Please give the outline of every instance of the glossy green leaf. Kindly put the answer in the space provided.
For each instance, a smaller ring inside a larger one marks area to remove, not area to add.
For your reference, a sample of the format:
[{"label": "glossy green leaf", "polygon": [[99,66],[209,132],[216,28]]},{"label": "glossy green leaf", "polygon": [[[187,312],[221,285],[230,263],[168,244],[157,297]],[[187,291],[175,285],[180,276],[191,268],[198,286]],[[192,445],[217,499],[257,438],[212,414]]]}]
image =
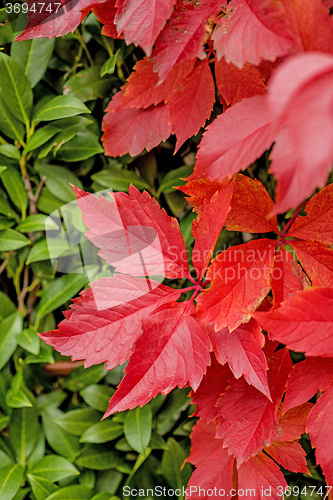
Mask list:
[{"label": "glossy green leaf", "polygon": [[41,164],[36,169],[39,174],[41,178],[46,176],[46,180],[45,182],[46,186],[51,193],[59,199],[65,202],[70,202],[76,199],[73,189],[70,185],[71,184],[75,185],[76,187],[83,188],[82,184],[76,176],[72,172],[67,169],[63,167],[53,165],[45,164]]},{"label": "glossy green leaf", "polygon": [[[16,227],[16,231],[17,230],[23,233],[33,232],[40,231],[45,231],[45,221],[49,218],[43,214],[35,214],[29,216]],[[52,220],[49,219],[48,224],[48,230],[54,229],[58,229],[58,225],[54,222],[52,226]]]},{"label": "glossy green leaf", "polygon": [[55,97],[50,100],[40,108],[33,118],[34,122],[47,121],[55,120],[69,117],[74,116],[85,113],[90,113],[90,110],[78,99],[74,97],[70,96],[61,95]]},{"label": "glossy green leaf", "polygon": [[60,417],[56,419],[56,423],[65,430],[70,433],[77,436],[81,436],[90,426],[100,421],[100,414],[96,411],[92,409],[88,408],[78,409],[66,412]]},{"label": "glossy green leaf", "polygon": [[122,461],[121,456],[117,453],[111,450],[109,446],[103,445],[92,445],[86,447],[80,455],[76,458],[75,462],[78,466],[96,470],[106,470],[114,468]]},{"label": "glossy green leaf", "polygon": [[0,322],[0,369],[2,369],[8,361],[17,347],[16,336],[22,329],[22,316],[17,312],[13,312]]},{"label": "glossy green leaf", "polygon": [[73,274],[75,275],[69,274],[56,279],[47,286],[43,291],[40,302],[38,307],[37,314],[40,317],[44,316],[53,311],[75,296],[87,283],[87,278],[85,275]]},{"label": "glossy green leaf", "polygon": [[6,217],[0,215],[0,231],[11,227],[16,223],[14,221],[9,219]]},{"label": "glossy green leaf", "polygon": [[29,473],[27,476],[36,500],[44,500],[50,496],[53,493],[59,490],[60,488],[47,479],[37,476],[33,474]]},{"label": "glossy green leaf", "polygon": [[14,167],[8,166],[6,170],[1,173],[1,179],[11,200],[14,205],[20,209],[23,218],[25,217],[26,211],[28,204],[28,196],[21,176],[18,170]]},{"label": "glossy green leaf", "polygon": [[148,447],[152,449],[161,449],[165,450],[168,449],[167,443],[164,440],[159,434],[153,431],[152,432],[151,439],[150,439]]},{"label": "glossy green leaf", "polygon": [[71,460],[76,456],[80,448],[78,437],[75,436],[67,432],[59,426],[49,414],[43,413],[42,416],[43,429],[47,442],[56,453],[65,457]]},{"label": "glossy green leaf", "polygon": [[6,317],[15,312],[16,312],[16,307],[15,305],[9,297],[4,292],[0,291],[0,321],[1,321]]},{"label": "glossy green leaf", "polygon": [[24,154],[27,154],[29,152],[34,151],[44,144],[50,139],[58,132],[59,132],[60,128],[53,124],[49,124],[42,127],[35,131],[35,132],[30,139],[24,149]]},{"label": "glossy green leaf", "polygon": [[0,51],[0,90],[3,98],[13,114],[16,118],[27,126],[29,125],[33,99],[33,95],[29,81],[22,70],[22,66],[12,58]]},{"label": "glossy green leaf", "polygon": [[104,152],[103,148],[94,134],[87,130],[83,130],[79,132],[78,131],[77,135],[63,145],[58,151],[56,155],[56,158],[71,162],[77,161],[81,161],[91,157],[97,154]]},{"label": "glossy green leaf", "polygon": [[84,486],[78,485],[74,485],[72,486],[68,486],[60,489],[48,497],[47,500],[90,500],[92,496],[92,491]]},{"label": "glossy green leaf", "polygon": [[104,63],[100,71],[100,76],[102,77],[107,74],[113,74],[115,70],[117,58],[120,51],[120,49],[118,49],[117,52]]},{"label": "glossy green leaf", "polygon": [[85,443],[105,443],[109,441],[113,440],[117,438],[123,434],[123,425],[116,422],[110,419],[106,419],[91,426],[85,431],[80,439],[80,442]]},{"label": "glossy green leaf", "polygon": [[50,250],[52,255],[70,255],[76,251],[68,247],[68,242],[60,238],[58,239],[55,238],[48,241],[45,239],[37,242],[31,249],[26,262],[28,264],[48,260],[50,259]]},{"label": "glossy green leaf", "polygon": [[111,88],[115,81],[115,78],[111,77],[101,77],[100,73],[101,71],[101,66],[95,65],[79,72],[67,80],[64,89],[64,94],[73,96],[84,102],[96,99],[100,97],[105,97],[109,95]]},{"label": "glossy green leaf", "polygon": [[151,436],[152,418],[152,414],[151,410],[149,406],[145,406],[142,408],[138,407],[132,410],[128,411],[125,418],[124,425],[124,433],[127,440],[131,447],[139,453],[144,454],[149,443]]},{"label": "glossy green leaf", "polygon": [[9,138],[18,141],[23,146],[24,130],[24,126],[12,113],[6,103],[5,98],[2,97],[0,91],[0,131],[5,134]]},{"label": "glossy green leaf", "polygon": [[107,409],[110,399],[114,393],[114,389],[106,385],[101,385],[93,384],[86,387],[79,392],[81,396],[88,405],[104,413]]},{"label": "glossy green leaf", "polygon": [[50,39],[46,38],[37,38],[35,39],[16,42],[14,41],[11,46],[11,57],[21,64],[28,79],[32,88],[38,83],[43,76],[46,70],[54,48],[55,41],[54,37]]},{"label": "glossy green leaf", "polygon": [[160,186],[158,190],[158,195],[163,192],[164,193],[170,193],[175,191],[174,186],[180,186],[184,185],[186,181],[182,180],[187,177],[191,174],[193,170],[193,166],[186,165],[173,170],[167,173],[163,179]]},{"label": "glossy green leaf", "polygon": [[7,167],[5,166],[0,166],[0,174],[5,170],[6,170]]},{"label": "glossy green leaf", "polygon": [[63,457],[55,455],[49,455],[44,457],[39,461],[31,468],[30,472],[35,475],[53,482],[59,481],[68,477],[80,475],[76,467],[71,464],[68,460]]},{"label": "glossy green leaf", "polygon": [[5,251],[16,250],[26,246],[32,242],[30,240],[18,232],[12,229],[7,229],[3,231],[0,231],[0,251]]},{"label": "glossy green leaf", "polygon": [[187,454],[182,446],[173,438],[169,438],[167,442],[168,450],[164,451],[161,464],[161,471],[163,475],[171,487],[175,489],[179,488],[182,490],[183,486],[186,486],[191,476],[192,469],[189,463],[182,467],[184,462],[187,457]]},{"label": "glossy green leaf", "polygon": [[35,330],[27,328],[20,333],[16,336],[16,340],[19,346],[21,347],[27,351],[35,355],[38,355],[40,351],[40,340]]},{"label": "glossy green leaf", "polygon": [[45,186],[42,190],[37,203],[37,209],[42,212],[49,214],[50,214],[57,210],[63,206],[63,201],[58,198],[50,193],[50,192]]},{"label": "glossy green leaf", "polygon": [[190,390],[188,388],[184,388],[173,392],[167,396],[165,405],[163,406],[161,411],[158,413],[156,421],[157,427],[158,432],[163,435],[170,431],[180,417],[181,413],[188,408],[190,404],[190,400],[188,396]]},{"label": "glossy green leaf", "polygon": [[14,496],[20,487],[23,476],[24,469],[23,469],[22,465],[18,464],[14,464],[12,465],[8,465],[0,469],[0,496],[1,500],[11,500]]},{"label": "glossy green leaf", "polygon": [[150,189],[149,185],[144,179],[134,172],[124,169],[120,169],[113,167],[109,167],[106,169],[104,169],[92,175],[92,179],[99,184],[104,188],[108,189],[112,189],[115,191],[128,191],[129,186],[132,184],[139,190]]},{"label": "glossy green leaf", "polygon": [[14,390],[10,389],[9,389],[6,396],[6,403],[8,407],[15,408],[31,408],[33,405],[25,392],[21,389]]},{"label": "glossy green leaf", "polygon": [[106,372],[105,370],[104,363],[102,363],[85,369],[84,366],[80,366],[72,371],[66,378],[63,383],[63,387],[64,387],[74,392],[82,390],[85,387],[98,382],[104,377]]},{"label": "glossy green leaf", "polygon": [[4,214],[6,217],[19,219],[17,215],[11,206],[8,201],[8,198],[5,192],[0,188],[0,214]]},{"label": "glossy green leaf", "polygon": [[[9,422],[9,416],[1,415],[0,416],[0,431],[4,429],[8,426]],[[1,468],[1,464],[0,466]]]},{"label": "glossy green leaf", "polygon": [[19,160],[21,156],[19,150],[14,146],[10,144],[2,144],[4,145],[0,145],[0,154],[1,154],[9,158]]},{"label": "glossy green leaf", "polygon": [[27,459],[31,453],[37,440],[38,418],[36,407],[32,405],[32,407],[17,408],[13,409],[10,420],[10,435],[11,443],[13,447],[18,461],[23,465],[25,465]]}]

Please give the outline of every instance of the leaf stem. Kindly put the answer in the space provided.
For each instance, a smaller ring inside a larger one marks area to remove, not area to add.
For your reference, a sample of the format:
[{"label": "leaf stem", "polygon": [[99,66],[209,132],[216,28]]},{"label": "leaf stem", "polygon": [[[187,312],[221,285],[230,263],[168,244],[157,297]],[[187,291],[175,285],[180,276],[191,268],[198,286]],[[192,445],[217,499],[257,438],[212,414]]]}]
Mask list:
[{"label": "leaf stem", "polygon": [[284,238],[286,235],[290,227],[294,221],[298,216],[305,204],[304,203],[304,202],[298,206],[293,215],[289,221],[284,228],[281,236]]}]

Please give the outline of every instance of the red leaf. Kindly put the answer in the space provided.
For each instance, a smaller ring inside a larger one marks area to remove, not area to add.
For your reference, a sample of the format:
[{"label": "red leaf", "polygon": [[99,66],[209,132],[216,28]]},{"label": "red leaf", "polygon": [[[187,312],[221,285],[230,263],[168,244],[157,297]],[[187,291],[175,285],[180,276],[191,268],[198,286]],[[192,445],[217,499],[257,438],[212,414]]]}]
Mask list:
[{"label": "red leaf", "polygon": [[265,96],[258,96],[239,102],[219,116],[208,126],[201,142],[197,157],[198,159],[193,173],[190,177],[191,180],[202,177],[207,177],[213,180],[221,180],[245,169],[269,148],[274,139],[271,123],[271,119]]},{"label": "red leaf", "polygon": [[292,364],[289,354],[286,350],[280,350],[269,361],[268,381],[273,402],[269,401],[266,396],[253,387],[248,385],[243,379],[233,382],[228,390],[222,396],[218,403],[221,408],[220,416],[216,418],[218,425],[217,436],[224,439],[230,453],[234,454],[239,466],[251,456],[261,451],[263,447],[271,445],[279,436],[281,432],[278,422],[278,414],[281,399]]},{"label": "red leaf", "polygon": [[[232,479],[233,475],[234,457],[229,455],[227,449],[223,447],[223,442],[219,439],[214,438],[216,427],[214,423],[207,424],[201,419],[195,426],[191,434],[191,453],[187,460],[198,466],[192,475],[188,485],[189,494],[185,497],[194,500],[202,499],[207,500],[210,498],[221,498],[219,491],[229,492],[233,487]],[[216,488],[216,494],[203,494],[203,490],[214,490]],[[202,489],[199,495],[199,487]]]},{"label": "red leaf", "polygon": [[245,244],[232,247],[215,257],[206,277],[211,281],[211,286],[200,295],[197,300],[199,317],[207,323],[214,322],[216,331],[228,326],[231,331],[249,319],[251,312],[255,310],[267,294],[270,288],[270,274],[274,261],[275,246],[270,239],[252,240]]},{"label": "red leaf", "polygon": [[280,469],[267,455],[260,453],[241,465],[238,472],[238,488],[244,491],[255,490],[255,497],[251,492],[251,498],[263,500],[281,500],[281,494],[285,489],[288,486]]},{"label": "red leaf", "polygon": [[141,46],[148,56],[150,55],[154,42],[165,25],[173,10],[176,0],[164,0],[162,3],[157,0],[151,0],[148,2],[145,0],[117,0],[118,11],[115,18],[118,34],[123,33],[127,45],[133,44]]},{"label": "red leaf", "polygon": [[267,361],[262,349],[265,343],[265,339],[258,324],[251,319],[250,322],[242,325],[235,329],[231,334],[227,328],[216,332],[214,330],[210,335],[211,341],[218,361],[222,364],[228,363],[234,375],[237,379],[243,375],[246,381],[265,395],[270,398],[267,375]]},{"label": "red leaf", "polygon": [[290,471],[295,472],[305,473],[309,474],[309,471],[307,467],[306,454],[304,450],[300,444],[296,442],[286,442],[282,443],[277,441],[270,446],[264,450],[278,463],[284,468]]},{"label": "red leaf", "polygon": [[202,206],[205,200],[210,200],[215,193],[224,189],[227,185],[229,181],[227,178],[223,181],[212,181],[208,179],[201,178],[199,179],[189,180],[185,185],[177,188],[190,197],[186,199],[192,206],[194,211],[197,213]]},{"label": "red leaf", "polygon": [[[281,436],[278,440],[282,442],[289,441],[293,441],[297,440],[301,438],[301,434],[305,433],[305,427],[309,412],[310,412],[314,404],[310,403],[305,403],[295,408],[292,408],[285,413],[280,419],[279,424],[281,428],[282,432]],[[291,372],[291,378],[293,373]],[[288,387],[289,382],[287,382]]]},{"label": "red leaf", "polygon": [[179,84],[177,89],[171,95],[169,104],[170,114],[172,125],[172,132],[177,135],[176,152],[185,140],[198,132],[210,116],[215,100],[215,86],[208,62],[205,61],[198,64],[194,70]]},{"label": "red leaf", "polygon": [[114,157],[124,155],[128,153],[132,156],[136,156],[145,149],[148,151],[159,145],[161,141],[167,140],[171,133],[170,117],[168,108],[163,104],[156,106],[152,106],[146,109],[139,109],[133,108],[121,109],[120,99],[113,98],[106,110],[102,129],[104,133],[102,137],[103,144],[106,154]]},{"label": "red leaf", "polygon": [[204,376],[198,388],[195,392],[192,391],[190,395],[192,398],[192,403],[196,405],[196,409],[193,416],[196,416],[207,419],[207,421],[212,421],[216,416],[218,412],[218,409],[216,405],[219,398],[225,391],[229,385],[229,381],[233,379],[232,373],[227,365],[223,366],[217,362],[214,355],[212,355],[212,364],[207,368],[207,372]]},{"label": "red leaf", "polygon": [[[106,0],[62,0],[60,8],[54,6],[59,5],[50,0],[46,0],[46,5],[41,9],[37,0],[28,0],[27,3],[29,7],[28,22],[26,29],[14,40],[19,41],[37,38],[51,38],[55,36],[60,36],[70,32],[74,32],[80,23],[93,6],[104,2]],[[32,6],[35,6],[35,12],[33,11]]]},{"label": "red leaf", "polygon": [[148,286],[146,280],[123,275],[116,274],[110,278],[104,278],[91,284],[89,289],[83,291],[80,298],[74,300],[70,311],[64,312],[66,319],[59,324],[59,330],[40,334],[42,339],[64,355],[71,355],[73,360],[84,359],[86,367],[106,361],[107,370],[125,362],[132,353],[132,346],[142,333],[142,320],[158,307],[166,302],[178,300],[180,293],[170,288],[151,281]]},{"label": "red leaf", "polygon": [[305,271],[311,280],[313,286],[332,286],[333,282],[333,250],[321,243],[316,241],[290,241],[291,244]]},{"label": "red leaf", "polygon": [[[214,248],[220,233],[225,223],[230,207],[230,203],[234,187],[233,181],[226,185],[224,189],[215,193],[210,200],[204,201],[198,217],[192,224],[192,234],[195,239],[194,249],[192,255],[192,262],[197,275],[198,281],[200,282],[208,266],[213,253]],[[219,217],[215,217],[218,212]]]},{"label": "red leaf", "polygon": [[220,10],[221,3],[215,0],[202,0],[194,4],[189,1],[179,2],[168,23],[157,40],[152,55],[152,59],[162,81],[176,64],[185,59],[192,59],[197,57],[198,54],[202,60],[204,54],[203,49],[203,45],[206,34],[205,23]]},{"label": "red leaf", "polygon": [[275,256],[274,267],[271,274],[271,283],[274,301],[274,306],[277,307],[284,301],[293,296],[296,292],[304,289],[307,285],[306,276],[299,265],[295,261],[292,255],[280,247]]},{"label": "red leaf", "polygon": [[194,307],[187,302],[181,302],[162,307],[152,315],[143,325],[143,335],[137,340],[134,352],[125,371],[125,376],[111,400],[104,418],[115,412],[133,408],[139,405],[142,406],[147,403],[160,392],[166,394],[176,387],[183,387],[188,384],[195,390],[199,385],[210,361],[210,344],[207,332],[190,314],[194,312]]},{"label": "red leaf", "polygon": [[327,388],[316,404],[310,412],[307,424],[307,429],[310,435],[312,444],[316,449],[316,457],[317,461],[321,466],[327,482],[329,485],[333,484],[333,463],[332,459],[333,453],[333,442],[332,438],[333,426],[333,384],[331,383]]},{"label": "red leaf", "polygon": [[330,184],[316,194],[309,200],[304,209],[306,213],[306,216],[298,216],[288,231],[288,236],[290,236],[307,240],[316,240],[329,245],[333,244],[333,184]]},{"label": "red leaf", "polygon": [[330,104],[333,98],[333,57],[329,55],[316,53],[308,53],[299,55],[289,59],[276,70],[268,86],[268,96],[273,117],[282,129],[277,136],[271,155],[272,163],[270,169],[278,180],[276,213],[281,213],[298,205],[311,195],[315,187],[321,187],[325,184],[332,165],[333,153],[333,144],[331,140],[333,133],[333,121]]},{"label": "red leaf", "polygon": [[333,356],[333,288],[310,288],[304,291],[298,292],[292,297],[283,303],[278,309],[268,312],[257,312],[253,315],[270,335],[273,339],[283,343],[290,349],[297,351],[304,352],[308,355],[328,357]]},{"label": "red leaf", "polygon": [[223,57],[220,61],[216,61],[215,66],[215,76],[218,89],[223,100],[229,105],[233,105],[243,99],[255,96],[261,94],[265,94],[266,87],[263,80],[263,76],[257,68],[247,65],[240,69],[233,64],[228,64]]},{"label": "red leaf", "polygon": [[165,80],[160,84],[158,74],[155,72],[153,63],[146,58],[136,63],[133,71],[122,89],[124,95],[123,100],[121,105],[121,109],[129,108],[146,108],[152,105],[157,105],[163,101],[166,103],[169,101],[172,94],[188,74],[192,72],[195,60],[185,60],[176,65],[169,73]]},{"label": "red leaf", "polygon": [[134,186],[130,186],[128,194],[119,192],[113,194],[114,202],[85,193],[75,188],[75,192],[79,195],[78,205],[81,211],[83,220],[89,229],[86,235],[94,245],[100,248],[99,255],[110,264],[116,266],[118,272],[140,276],[161,275],[173,279],[188,276],[189,272],[185,245],[177,220],[167,215],[155,199],[146,192],[140,193]]},{"label": "red leaf", "polygon": [[[276,11],[271,2],[268,9],[266,4],[265,16],[262,19],[258,18],[258,6],[253,6],[254,2],[247,0],[233,0],[227,5],[226,15],[218,20],[216,29],[214,31],[212,37],[217,54],[219,59],[224,56],[227,62],[231,62],[241,68],[247,63],[258,65],[263,59],[271,61],[275,61],[279,57],[287,54],[294,45],[293,39],[289,30],[287,22],[277,24]],[[274,17],[275,25],[273,30],[266,26],[269,16]],[[281,22],[282,12],[278,12]]]},{"label": "red leaf", "polygon": [[318,390],[325,391],[333,379],[333,359],[317,358],[309,358],[304,361],[297,363],[293,368],[288,381],[284,407],[286,411],[292,408],[297,407],[312,398]]},{"label": "red leaf", "polygon": [[106,0],[105,2],[92,8],[93,13],[97,16],[98,20],[104,25],[102,29],[102,34],[110,37],[114,39],[121,38],[118,34],[115,23],[115,16],[117,12],[116,4],[117,0]]},{"label": "red leaf", "polygon": [[277,220],[276,215],[271,215],[274,208],[274,203],[268,194],[264,186],[259,180],[250,178],[240,174],[236,175],[236,182],[231,203],[231,208],[226,221],[226,229],[233,231],[241,231],[255,233],[275,232],[279,233],[277,225]]}]

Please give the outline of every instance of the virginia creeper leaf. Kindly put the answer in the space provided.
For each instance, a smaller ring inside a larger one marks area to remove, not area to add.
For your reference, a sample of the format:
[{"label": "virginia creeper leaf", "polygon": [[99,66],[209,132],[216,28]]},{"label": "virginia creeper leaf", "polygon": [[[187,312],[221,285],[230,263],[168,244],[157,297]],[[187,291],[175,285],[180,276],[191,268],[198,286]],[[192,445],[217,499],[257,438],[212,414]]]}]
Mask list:
[{"label": "virginia creeper leaf", "polygon": [[306,276],[299,265],[295,261],[292,255],[281,247],[276,253],[274,263],[274,267],[271,274],[271,283],[274,302],[274,306],[277,307],[284,301],[293,296],[296,292],[304,289],[307,285]]},{"label": "virginia creeper leaf", "polygon": [[246,491],[248,489],[254,489],[256,493],[256,498],[262,500],[269,498],[272,500],[277,500],[281,499],[281,494],[277,493],[281,490],[286,488],[287,484],[280,469],[268,456],[263,453],[259,453],[259,454],[251,458],[240,466],[238,473],[238,487]]},{"label": "virginia creeper leaf", "polygon": [[115,18],[117,11],[116,4],[118,0],[107,0],[102,3],[93,6],[92,11],[97,17],[100,22],[104,25],[102,29],[102,34],[111,38],[115,39],[122,38],[118,34],[115,23]]},{"label": "virginia creeper leaf", "polygon": [[306,454],[300,444],[296,442],[286,442],[282,443],[277,441],[270,446],[264,449],[275,461],[281,465],[286,469],[294,472],[309,473],[307,466],[306,458]]},{"label": "virginia creeper leaf", "polygon": [[332,286],[333,282],[333,250],[321,243],[316,241],[290,241],[291,244],[305,271],[311,280],[313,286]]}]

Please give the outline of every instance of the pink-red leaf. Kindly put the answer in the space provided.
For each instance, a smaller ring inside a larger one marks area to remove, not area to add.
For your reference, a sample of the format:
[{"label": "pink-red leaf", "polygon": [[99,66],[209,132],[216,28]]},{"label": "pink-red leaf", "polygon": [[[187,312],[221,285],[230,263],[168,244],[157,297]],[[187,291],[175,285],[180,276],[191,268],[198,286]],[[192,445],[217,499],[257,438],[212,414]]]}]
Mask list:
[{"label": "pink-red leaf", "polygon": [[244,491],[255,490],[255,496],[253,496],[251,491],[251,498],[258,500],[281,500],[281,492],[288,486],[280,469],[267,455],[260,453],[241,465],[238,472],[238,487]]},{"label": "pink-red leaf", "polygon": [[64,355],[71,356],[73,360],[84,359],[86,367],[106,361],[106,367],[110,369],[125,362],[132,353],[132,346],[142,333],[142,320],[158,307],[167,302],[177,300],[180,294],[173,289],[152,281],[148,284],[146,280],[124,275],[115,274],[112,278],[104,278],[91,284],[89,289],[83,291],[80,298],[74,300],[70,310],[64,313],[66,318],[59,325],[59,330],[40,334],[42,339]]},{"label": "pink-red leaf", "polygon": [[304,289],[307,285],[306,276],[299,265],[295,261],[292,255],[280,247],[275,256],[274,267],[271,274],[271,284],[273,293],[274,305],[276,308],[284,301],[293,296],[296,292]]},{"label": "pink-red leaf", "polygon": [[270,274],[274,261],[275,246],[270,239],[252,240],[245,244],[232,247],[216,256],[207,274],[207,278],[211,281],[211,286],[198,296],[198,312],[203,321],[209,323],[214,322],[216,331],[228,326],[230,332],[249,319],[251,312],[255,310],[267,294],[270,288]]},{"label": "pink-red leaf", "polygon": [[117,29],[119,34],[123,33],[127,45],[131,44],[140,45],[149,57],[155,41],[161,31],[165,25],[173,10],[176,0],[164,0],[162,3],[157,0],[151,0],[147,2],[146,0],[118,0],[117,4],[118,10],[115,19]]},{"label": "pink-red leaf", "polygon": [[315,240],[328,245],[333,245],[333,184],[330,184],[316,194],[309,200],[304,209],[306,213],[306,216],[298,216],[288,231],[288,236],[290,236],[307,240]]},{"label": "pink-red leaf", "polygon": [[[282,442],[299,440],[302,434],[306,432],[305,427],[309,412],[310,412],[314,404],[310,403],[305,403],[301,405],[294,408],[289,409],[285,414],[280,417],[279,424],[281,428],[282,432],[281,436],[278,440]],[[289,386],[289,382],[287,382],[287,387]],[[293,373],[291,372],[291,378]]]},{"label": "pink-red leaf", "polygon": [[269,148],[274,139],[271,123],[271,119],[266,100],[266,96],[257,96],[241,101],[216,118],[213,123],[208,126],[201,142],[194,171],[189,179],[196,179],[202,177],[214,180],[221,180],[245,169]]},{"label": "pink-red leaf", "polygon": [[257,320],[270,335],[271,338],[285,344],[289,348],[296,351],[305,352],[307,355],[328,357],[333,356],[333,288],[310,288],[304,291],[298,292],[292,297],[283,303],[278,309],[268,312],[257,312],[253,315]]},{"label": "pink-red leaf", "polygon": [[321,243],[316,241],[290,241],[292,246],[306,273],[311,280],[313,286],[333,286],[333,250]]},{"label": "pink-red leaf", "polygon": [[195,390],[199,385],[210,361],[209,352],[211,348],[207,332],[191,314],[194,310],[194,306],[186,302],[181,302],[162,307],[148,318],[143,327],[144,332],[136,343],[134,352],[125,371],[126,374],[115,394],[111,399],[105,417],[115,412],[133,408],[139,405],[143,406],[159,393],[166,394],[176,387],[183,387],[188,384]]},{"label": "pink-red leaf", "polygon": [[81,211],[83,220],[88,228],[86,235],[100,250],[99,255],[109,263],[117,267],[117,271],[138,276],[145,276],[160,275],[174,279],[189,275],[185,244],[179,228],[178,221],[167,215],[155,199],[146,192],[140,193],[134,186],[130,186],[128,194],[119,192],[113,194],[114,201],[110,201],[104,198],[99,198],[74,188],[78,196],[78,204]]},{"label": "pink-red leaf", "polygon": [[255,321],[251,320],[249,323],[243,324],[230,333],[228,327],[216,332],[214,330],[210,335],[216,357],[218,361],[222,364],[228,363],[230,368],[237,379],[243,375],[246,381],[265,395],[270,398],[267,375],[267,361],[264,353],[262,350],[265,340],[260,327]]},{"label": "pink-red leaf", "polygon": [[115,16],[117,12],[116,4],[117,0],[107,0],[100,4],[93,7],[92,9],[93,13],[97,16],[98,20],[104,25],[102,29],[102,34],[110,37],[114,39],[121,38],[118,34],[115,23]]},{"label": "pink-red leaf", "polygon": [[[203,204],[197,219],[192,223],[192,234],[195,239],[194,249],[192,255],[192,262],[199,281],[201,280],[208,266],[213,253],[214,248],[220,233],[225,223],[230,207],[230,203],[234,187],[234,182],[230,181],[222,190],[215,193],[210,200],[204,200]],[[219,216],[215,217],[218,212]]]},{"label": "pink-red leaf", "polygon": [[172,124],[172,131],[177,137],[176,150],[183,144],[185,140],[198,132],[210,116],[215,100],[215,86],[208,62],[204,61],[199,63],[193,71],[179,84],[177,89],[171,94],[169,105],[170,113],[170,117]]},{"label": "pink-red leaf", "polygon": [[293,472],[305,473],[309,474],[309,471],[307,467],[306,454],[304,450],[300,444],[296,442],[286,442],[282,443],[277,441],[264,450],[278,463],[284,468]]}]

